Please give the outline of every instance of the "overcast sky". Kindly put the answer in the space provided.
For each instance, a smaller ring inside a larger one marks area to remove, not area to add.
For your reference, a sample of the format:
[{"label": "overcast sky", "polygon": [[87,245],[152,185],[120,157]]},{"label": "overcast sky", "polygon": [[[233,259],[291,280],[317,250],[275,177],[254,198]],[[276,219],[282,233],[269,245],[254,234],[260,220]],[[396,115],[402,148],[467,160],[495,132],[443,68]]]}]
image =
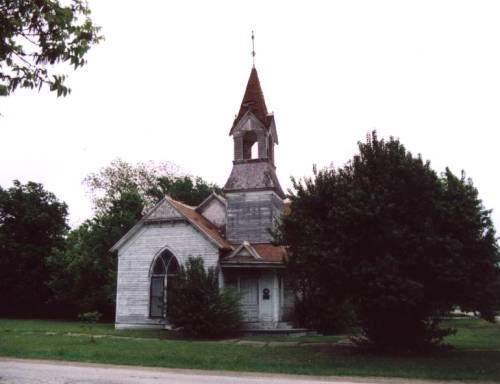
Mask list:
[{"label": "overcast sky", "polygon": [[496,226],[500,224],[500,196],[498,189],[500,102],[500,2],[496,1],[271,1],[134,1],[90,0],[94,21],[102,27],[106,40],[89,53],[87,66],[69,74],[69,84],[74,90],[69,97],[59,98],[47,91],[16,92],[13,96],[0,99],[0,149],[0,186],[8,188],[13,179],[39,181],[69,205],[71,225],[76,225],[92,215],[89,199],[81,182],[88,173],[97,171],[118,157],[130,162],[147,161],[171,161],[190,173],[223,185],[229,175],[232,164],[232,141],[228,134],[241,100],[251,68],[251,30],[256,30],[256,63],[269,111],[274,111],[280,144],[276,149],[277,172],[284,189],[290,186],[289,176],[311,175],[312,164],[341,166],[354,155],[359,140],[363,140],[369,131],[376,129],[380,137],[396,136],[414,154],[421,153],[439,173],[448,165],[458,175],[462,169],[473,179],[486,206],[493,209]]}]

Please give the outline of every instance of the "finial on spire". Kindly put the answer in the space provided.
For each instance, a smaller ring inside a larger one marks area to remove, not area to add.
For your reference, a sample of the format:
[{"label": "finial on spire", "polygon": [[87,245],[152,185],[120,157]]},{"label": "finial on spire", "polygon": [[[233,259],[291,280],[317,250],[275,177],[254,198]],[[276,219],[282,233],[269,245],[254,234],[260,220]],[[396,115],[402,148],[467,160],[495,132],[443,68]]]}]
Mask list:
[{"label": "finial on spire", "polygon": [[252,40],[252,54],[253,66],[255,69],[255,56],[254,39],[255,39],[254,35],[254,31],[252,30],[251,38]]}]

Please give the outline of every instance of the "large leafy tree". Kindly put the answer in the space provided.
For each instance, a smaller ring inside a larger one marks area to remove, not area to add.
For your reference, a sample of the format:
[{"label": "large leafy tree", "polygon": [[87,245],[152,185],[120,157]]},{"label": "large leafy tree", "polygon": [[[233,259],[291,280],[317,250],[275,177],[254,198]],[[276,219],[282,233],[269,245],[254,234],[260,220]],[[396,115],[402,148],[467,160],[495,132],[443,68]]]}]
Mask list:
[{"label": "large leafy tree", "polygon": [[67,207],[65,203],[59,201],[54,194],[45,190],[42,184],[31,182],[22,185],[19,181],[14,181],[13,186],[6,190],[0,189],[0,315],[16,316],[25,316],[46,315],[46,306],[50,293],[45,284],[48,273],[47,264],[47,259],[54,250],[62,249],[65,241],[64,236],[68,228],[66,223],[67,213]]},{"label": "large leafy tree", "polygon": [[120,159],[115,159],[107,166],[102,168],[99,172],[91,173],[84,179],[84,183],[89,191],[96,212],[103,212],[118,199],[123,192],[133,190],[137,192],[143,201],[145,212],[151,208],[167,194],[173,198],[189,205],[198,205],[213,192],[221,193],[222,189],[215,184],[206,182],[201,178],[182,174],[179,168],[171,162],[152,163],[154,162],[131,164]]},{"label": "large leafy tree", "polygon": [[157,179],[157,186],[148,191],[148,196],[155,198],[158,200],[167,194],[173,198],[188,205],[197,206],[213,192],[218,194],[222,194],[222,189],[215,184],[206,182],[202,178],[198,177],[185,176],[173,177],[164,176]]},{"label": "large leafy tree", "polygon": [[88,220],[74,230],[69,233],[65,247],[52,253],[48,261],[50,276],[48,283],[52,293],[52,301],[59,308],[59,315],[74,317],[79,313],[98,311],[107,319],[113,319],[116,290],[116,268],[117,264],[116,255],[110,253],[109,249],[140,219],[143,208],[143,202],[137,192],[132,190],[121,194],[105,211],[97,213],[94,218]]},{"label": "large leafy tree", "polygon": [[323,324],[327,315],[334,313],[347,304],[353,306],[366,340],[378,347],[392,349],[420,349],[438,343],[453,330],[439,329],[439,317],[456,307],[476,312],[488,320],[492,320],[496,293],[493,288],[498,274],[499,253],[489,211],[485,210],[471,181],[463,177],[457,177],[449,170],[439,177],[420,156],[414,157],[397,139],[379,140],[374,132],[368,136],[366,143],[359,143],[359,152],[345,167],[324,169],[302,182],[293,181],[294,191],[290,193],[291,213],[283,218],[278,239],[289,247],[289,269],[300,299],[298,308],[305,308],[303,321],[308,325]]},{"label": "large leafy tree", "polygon": [[90,18],[90,10],[85,0],[71,0],[62,4],[57,0],[0,0],[0,94],[6,94],[12,92],[18,88],[39,88],[46,85],[58,95],[66,95],[70,90],[65,83],[65,75],[53,70],[55,63],[68,63],[76,69],[86,63],[85,56],[90,47],[99,42],[102,38],[99,34],[100,28],[95,26]]}]

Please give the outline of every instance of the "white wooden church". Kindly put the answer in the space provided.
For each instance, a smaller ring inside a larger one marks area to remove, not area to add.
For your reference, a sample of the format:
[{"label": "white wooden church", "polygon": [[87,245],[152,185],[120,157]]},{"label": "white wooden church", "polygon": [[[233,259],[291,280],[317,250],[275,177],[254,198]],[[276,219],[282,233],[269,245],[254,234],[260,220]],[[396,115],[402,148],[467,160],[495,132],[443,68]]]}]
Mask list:
[{"label": "white wooden church", "polygon": [[[220,287],[230,286],[238,290],[242,295],[241,303],[246,329],[268,329],[288,327],[286,321],[293,307],[293,293],[287,289],[283,277],[285,251],[283,247],[273,246],[270,231],[284,211],[284,194],[275,173],[274,146],[279,143],[273,115],[268,113],[257,72],[254,66],[251,71],[240,109],[229,133],[234,139],[234,157],[232,170],[224,187],[224,197],[213,194],[196,207],[188,206],[167,196],[161,201],[110,249],[118,252],[118,267],[116,309],[116,328],[160,328],[169,327],[167,312],[169,301],[169,279],[176,275],[180,265],[186,262],[189,257],[202,257],[206,267],[214,267],[218,270]],[[252,158],[252,148],[255,144],[258,154]]]}]

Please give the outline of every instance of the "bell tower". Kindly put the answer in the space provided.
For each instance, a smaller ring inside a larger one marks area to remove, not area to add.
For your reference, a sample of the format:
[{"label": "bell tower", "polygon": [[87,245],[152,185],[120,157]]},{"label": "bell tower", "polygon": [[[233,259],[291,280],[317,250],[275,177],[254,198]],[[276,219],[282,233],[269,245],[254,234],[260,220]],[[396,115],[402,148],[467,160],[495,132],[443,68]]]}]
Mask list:
[{"label": "bell tower", "polygon": [[234,148],[233,167],[230,175],[224,187],[227,202],[226,237],[231,243],[241,243],[245,241],[252,243],[270,243],[272,239],[269,230],[274,228],[276,221],[282,213],[284,194],[277,178],[274,154],[274,145],[278,145],[278,138],[273,114],[268,113],[256,68],[253,65],[239,111],[234,121],[229,134],[233,137]]}]

